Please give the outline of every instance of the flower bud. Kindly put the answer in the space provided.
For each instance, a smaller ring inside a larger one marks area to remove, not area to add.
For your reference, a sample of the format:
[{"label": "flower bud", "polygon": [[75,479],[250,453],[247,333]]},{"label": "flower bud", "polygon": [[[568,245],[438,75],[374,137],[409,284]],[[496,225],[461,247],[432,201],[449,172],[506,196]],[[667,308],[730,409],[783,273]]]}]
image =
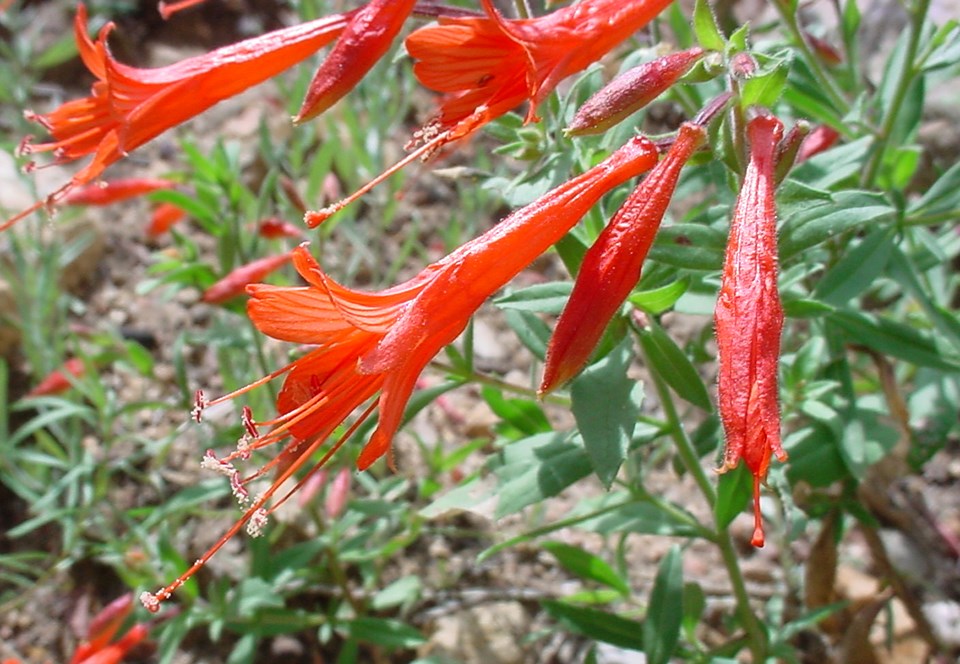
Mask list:
[{"label": "flower bud", "polygon": [[566,135],[584,135],[600,133],[613,126],[651,102],[691,69],[704,56],[705,50],[696,47],[691,49],[667,55],[631,69],[615,78],[582,105],[565,131]]}]

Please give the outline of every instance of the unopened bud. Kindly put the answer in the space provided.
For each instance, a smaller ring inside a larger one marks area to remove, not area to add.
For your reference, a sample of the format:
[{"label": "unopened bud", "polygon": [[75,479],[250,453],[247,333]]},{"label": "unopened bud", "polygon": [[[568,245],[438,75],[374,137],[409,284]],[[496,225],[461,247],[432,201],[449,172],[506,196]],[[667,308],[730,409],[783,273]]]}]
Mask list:
[{"label": "unopened bud", "polygon": [[631,69],[615,78],[582,105],[565,131],[566,135],[583,135],[601,133],[653,101],[693,67],[704,55],[704,49],[698,47],[664,56]]}]

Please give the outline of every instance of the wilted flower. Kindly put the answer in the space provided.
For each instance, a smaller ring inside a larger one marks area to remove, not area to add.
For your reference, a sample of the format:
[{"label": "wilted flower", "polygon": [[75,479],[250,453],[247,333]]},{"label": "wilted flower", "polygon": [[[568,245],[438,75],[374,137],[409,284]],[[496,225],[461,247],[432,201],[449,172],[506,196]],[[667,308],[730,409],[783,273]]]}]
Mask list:
[{"label": "wilted flower", "polygon": [[[305,243],[294,251],[294,265],[308,286],[291,288],[257,284],[249,287],[248,315],[261,332],[280,340],[316,346],[309,353],[261,380],[208,404],[198,395],[198,420],[203,407],[228,400],[276,377],[286,375],[277,400],[278,417],[268,422],[253,422],[252,414],[245,410],[244,423],[247,433],[236,451],[219,460],[209,451],[203,465],[228,476],[241,503],[249,508],[238,522],[178,580],[154,595],[147,593],[140,599],[153,611],[245,524],[250,533],[258,534],[268,518],[267,502],[355,410],[379,393],[379,397],[364,409],[356,423],[337,439],[314,468],[321,467],[375,408],[379,410],[378,426],[358,456],[357,465],[362,470],[387,453],[416,381],[428,362],[445,346],[458,337],[481,304],[566,233],[605,192],[656,164],[656,147],[646,139],[636,137],[600,164],[552,190],[404,283],[373,294],[347,288],[331,280],[311,256]],[[283,445],[282,452],[250,476],[241,479],[232,462],[271,445]],[[276,468],[279,472],[270,487],[252,501],[244,485]],[[286,497],[269,507],[274,510]]]},{"label": "wilted flower", "polygon": [[781,445],[778,382],[778,367],[783,316],[777,285],[777,251],[774,167],[777,145],[783,134],[783,124],[771,115],[760,115],[749,122],[747,132],[750,145],[750,156],[732,218],[715,318],[719,365],[719,397],[720,413],[726,436],[726,445],[721,472],[734,468],[743,458],[754,477],[754,503],[755,525],[752,544],[763,547],[764,537],[759,501],[761,483],[765,478],[772,454],[782,462],[788,458]]}]

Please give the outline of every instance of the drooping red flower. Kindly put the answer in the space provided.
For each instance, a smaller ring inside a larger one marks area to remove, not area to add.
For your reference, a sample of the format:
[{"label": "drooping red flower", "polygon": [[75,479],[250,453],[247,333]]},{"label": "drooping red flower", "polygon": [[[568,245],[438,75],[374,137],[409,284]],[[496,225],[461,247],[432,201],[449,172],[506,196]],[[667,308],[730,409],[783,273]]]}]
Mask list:
[{"label": "drooping red flower", "polygon": [[732,218],[715,318],[719,365],[718,389],[720,412],[726,436],[726,445],[721,472],[734,468],[742,458],[754,477],[754,503],[755,527],[752,542],[754,546],[763,547],[764,537],[759,503],[761,486],[773,455],[783,462],[788,458],[781,445],[778,382],[778,368],[781,332],[784,318],[777,285],[778,271],[774,172],[776,149],[783,133],[783,124],[771,115],[760,115],[748,122],[747,133],[750,145],[750,156]]},{"label": "drooping red flower", "polygon": [[[249,532],[258,534],[270,513],[266,506],[283,482],[297,472],[352,413],[379,393],[379,397],[367,406],[356,423],[333,444],[314,468],[321,467],[375,408],[379,410],[378,426],[358,456],[357,466],[363,470],[387,453],[417,379],[430,360],[445,346],[458,338],[478,306],[566,233],[605,192],[656,164],[656,147],[647,139],[635,138],[597,166],[552,190],[404,283],[380,292],[362,292],[344,287],[328,277],[303,245],[294,251],[294,265],[308,286],[291,288],[257,284],[249,287],[248,315],[261,332],[280,340],[315,346],[308,354],[253,384],[208,404],[199,395],[197,417],[204,406],[220,403],[276,377],[286,375],[276,403],[279,415],[271,421],[254,423],[251,413],[245,411],[244,422],[248,433],[238,450],[219,460],[209,451],[203,465],[229,476],[236,494],[249,509],[224,537],[178,580],[155,594],[143,594],[144,605],[153,610],[209,559],[218,548],[246,524]],[[241,479],[231,461],[249,456],[251,451],[282,444],[282,452],[249,477]],[[274,469],[280,471],[270,486],[251,504],[245,485]],[[272,511],[285,497],[271,504]]]},{"label": "drooping red flower", "polygon": [[411,34],[406,41],[407,52],[416,60],[413,73],[427,88],[450,95],[442,102],[437,122],[439,130],[448,129],[471,117],[486,122],[528,101],[527,121],[534,121],[537,107],[561,80],[587,67],[648,23],[670,4],[669,0],[583,0],[538,18],[506,20],[498,13],[491,0],[481,0],[487,16],[482,18],[440,18],[437,25],[424,27]]},{"label": "drooping red flower", "polygon": [[155,191],[175,188],[179,184],[175,181],[158,178],[127,178],[95,183],[71,191],[64,199],[64,204],[71,205],[106,206]]},{"label": "drooping red flower", "polygon": [[294,121],[301,122],[317,116],[329,108],[357,85],[362,78],[386,53],[416,4],[416,0],[372,0],[354,14],[346,28],[312,80],[300,110]]},{"label": "drooping red flower", "polygon": [[806,136],[801,144],[796,158],[795,163],[799,164],[816,155],[827,150],[835,144],[840,137],[840,132],[827,125],[818,125]]},{"label": "drooping red flower", "polygon": [[585,255],[580,267],[572,293],[558,321],[547,348],[543,378],[538,393],[545,394],[571,379],[585,364],[611,319],[639,280],[642,265],[651,246],[670,201],[683,166],[704,140],[706,133],[704,128],[692,123],[685,123],[667,154],[633,191]]},{"label": "drooping red flower", "polygon": [[206,110],[217,103],[264,81],[308,57],[336,38],[348,23],[352,13],[334,15],[268,33],[160,68],[144,69],[124,65],[113,58],[106,41],[115,24],[106,23],[95,42],[88,37],[86,8],[79,4],[74,24],[75,35],[82,61],[97,79],[92,87],[90,96],[67,102],[48,114],[27,113],[27,117],[41,124],[54,138],[51,142],[36,144],[25,141],[20,148],[26,154],[53,151],[58,164],[93,155],[91,161],[74,176],[69,183],[49,196],[45,202],[38,203],[0,225],[0,231],[45,204],[54,205],[71,189],[94,181],[110,165],[167,130]]},{"label": "drooping red flower", "polygon": [[258,282],[292,260],[292,253],[287,253],[261,258],[236,268],[224,277],[206,289],[201,297],[203,301],[210,304],[217,304],[225,302],[244,293],[248,285]]}]

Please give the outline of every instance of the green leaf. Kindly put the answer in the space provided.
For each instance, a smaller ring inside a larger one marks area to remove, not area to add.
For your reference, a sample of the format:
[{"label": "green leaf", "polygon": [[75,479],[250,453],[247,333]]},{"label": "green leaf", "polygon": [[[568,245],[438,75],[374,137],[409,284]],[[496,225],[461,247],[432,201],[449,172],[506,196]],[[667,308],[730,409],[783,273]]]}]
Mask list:
[{"label": "green leaf", "polygon": [[643,644],[648,664],[667,664],[675,651],[679,637],[683,616],[683,593],[682,560],[679,546],[674,544],[660,563],[648,604],[648,610],[643,625]]},{"label": "green leaf", "polygon": [[569,435],[564,433],[537,434],[506,445],[490,464],[499,481],[497,493],[498,501],[495,513],[496,519],[512,514],[528,506],[553,496],[590,473],[591,466],[590,461],[582,445],[569,440]]},{"label": "green leaf", "polygon": [[912,203],[908,208],[908,216],[929,215],[946,212],[960,208],[960,160],[939,177],[916,202]]},{"label": "green leaf", "polygon": [[676,280],[662,287],[636,292],[629,296],[630,303],[636,307],[648,313],[655,315],[662,313],[670,309],[688,289],[690,281],[684,278]]},{"label": "green leaf", "polygon": [[[662,509],[658,505],[648,502],[631,502],[610,513],[580,522],[579,528],[604,535],[624,532],[686,537],[693,537],[702,534],[689,523],[678,518],[673,514]],[[679,513],[686,513],[694,523],[695,518],[675,503],[672,507]]]},{"label": "green leaf", "polygon": [[346,634],[359,642],[380,646],[389,649],[413,648],[421,645],[426,642],[426,638],[415,628],[399,620],[370,617],[361,617],[340,624]]},{"label": "green leaf", "polygon": [[707,50],[724,52],[725,46],[725,40],[717,24],[708,0],[696,0],[693,17],[693,23],[694,33],[700,46]]},{"label": "green leaf", "polygon": [[815,487],[825,487],[850,476],[846,465],[839,453],[835,435],[828,426],[815,423],[789,435],[784,442],[784,447],[788,450],[790,458],[786,468],[787,477],[792,485],[801,480]]},{"label": "green leaf", "polygon": [[848,44],[855,43],[856,38],[861,19],[861,14],[857,4],[857,0],[846,0],[843,6],[841,26],[844,42]]},{"label": "green leaf", "polygon": [[500,308],[559,315],[569,298],[573,285],[570,281],[539,284],[515,291],[510,292],[505,295],[494,300],[493,303]]},{"label": "green leaf", "polygon": [[789,64],[781,58],[773,58],[771,64],[764,66],[765,70],[743,82],[741,97],[741,104],[745,107],[753,105],[772,107],[780,97],[786,84],[789,72]]},{"label": "green leaf", "polygon": [[814,291],[814,295],[824,302],[834,306],[841,306],[869,288],[880,274],[884,272],[894,247],[895,228],[878,229],[869,234],[852,249],[848,251],[823,277]]},{"label": "green leaf", "polygon": [[947,371],[957,371],[960,367],[958,359],[944,356],[931,339],[912,326],[886,318],[867,314],[847,309],[838,309],[829,316],[829,320],[837,325],[848,338],[848,343],[867,346],[883,354],[898,358],[916,365]]},{"label": "green leaf", "polygon": [[718,271],[722,268],[726,239],[725,233],[705,225],[692,223],[680,223],[661,228],[649,253],[649,259],[680,268],[701,271]]},{"label": "green leaf", "polygon": [[578,547],[555,541],[550,541],[542,544],[542,548],[552,554],[567,571],[583,579],[591,580],[613,589],[625,597],[630,596],[630,588],[626,581],[602,559]]},{"label": "green leaf", "polygon": [[897,442],[899,435],[896,430],[879,422],[877,413],[858,409],[846,415],[843,435],[839,437],[839,452],[851,474],[858,480],[864,479],[867,469],[886,455]]},{"label": "green leaf", "polygon": [[728,527],[735,517],[739,515],[745,508],[752,495],[753,485],[753,477],[745,463],[739,463],[737,467],[721,474],[718,481],[715,511],[717,526],[722,529]]},{"label": "green leaf", "polygon": [[552,431],[551,425],[539,405],[530,399],[506,399],[500,390],[491,386],[484,386],[481,391],[481,395],[495,414],[522,434],[526,436]]},{"label": "green leaf", "polygon": [[680,397],[707,412],[712,412],[713,408],[708,392],[694,365],[668,334],[655,322],[651,320],[649,326],[639,332],[639,339],[644,351],[644,357],[651,369],[657,372]]},{"label": "green leaf", "polygon": [[632,357],[629,344],[623,343],[602,360],[588,367],[572,383],[570,389],[572,411],[594,470],[602,483],[609,489],[627,453],[643,397],[642,385],[628,378],[626,374]]},{"label": "green leaf", "polygon": [[834,194],[834,202],[798,210],[784,221],[779,240],[779,251],[781,260],[785,261],[814,246],[848,231],[857,230],[868,226],[877,227],[892,225],[895,219],[895,211],[881,195],[863,191],[845,191]]},{"label": "green leaf", "polygon": [[385,609],[403,605],[410,605],[419,598],[423,588],[423,583],[418,575],[408,575],[398,579],[381,590],[373,597],[371,605],[374,610],[381,611]]},{"label": "green leaf", "polygon": [[[849,178],[859,175],[862,170],[865,160],[873,143],[873,139],[868,136],[851,142],[839,145],[816,155],[793,169],[791,173],[792,178],[807,185],[815,190],[827,190]],[[831,126],[843,126],[841,124]]]},{"label": "green leaf", "polygon": [[706,607],[706,597],[704,591],[698,583],[692,582],[684,583],[682,594],[683,616],[682,627],[685,635],[688,641],[693,642],[697,639],[697,629],[700,623],[701,617]]},{"label": "green leaf", "polygon": [[544,360],[545,358],[547,344],[552,332],[545,322],[532,312],[513,309],[507,309],[504,313],[506,321],[523,345],[527,348],[540,360]]},{"label": "green leaf", "polygon": [[643,647],[640,622],[611,613],[591,608],[573,606],[563,601],[545,600],[540,604],[548,614],[569,630],[581,634],[597,641],[608,643],[621,648],[640,651]]}]

